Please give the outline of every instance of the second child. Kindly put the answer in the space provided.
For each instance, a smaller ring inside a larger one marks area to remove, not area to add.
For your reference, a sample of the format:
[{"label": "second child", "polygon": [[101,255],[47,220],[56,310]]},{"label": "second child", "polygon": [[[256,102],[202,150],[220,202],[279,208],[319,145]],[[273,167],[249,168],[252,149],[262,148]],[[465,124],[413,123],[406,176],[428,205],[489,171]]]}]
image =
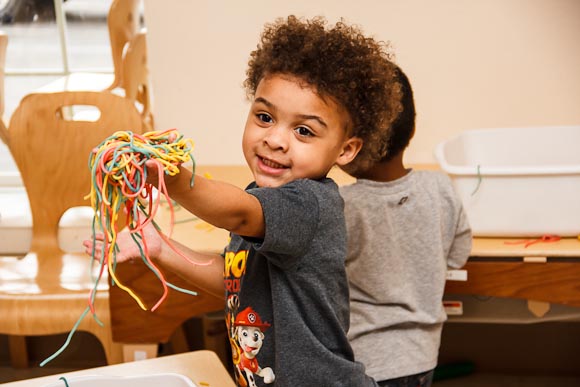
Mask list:
[{"label": "second child", "polygon": [[347,271],[350,285],[351,327],[348,335],[357,359],[367,367],[367,373],[375,379],[381,387],[430,387],[437,360],[442,329],[446,316],[442,303],[447,267],[460,268],[467,261],[471,248],[471,230],[460,200],[455,193],[448,176],[440,172],[415,170],[405,167],[403,162],[404,152],[415,132],[415,109],[412,89],[406,74],[398,67],[397,72],[402,94],[402,111],[392,127],[388,147],[382,159],[365,169],[350,173],[358,179],[354,184],[341,187],[341,194],[344,198],[348,240]]}]

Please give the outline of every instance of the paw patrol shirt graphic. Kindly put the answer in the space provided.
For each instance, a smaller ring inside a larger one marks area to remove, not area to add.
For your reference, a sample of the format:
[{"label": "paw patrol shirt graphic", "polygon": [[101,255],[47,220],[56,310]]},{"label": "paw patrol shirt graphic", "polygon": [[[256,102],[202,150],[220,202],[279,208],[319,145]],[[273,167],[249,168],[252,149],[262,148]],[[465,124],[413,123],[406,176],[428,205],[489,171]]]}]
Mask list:
[{"label": "paw patrol shirt graphic", "polygon": [[232,351],[237,353],[234,357],[234,363],[236,370],[236,374],[239,384],[252,387],[256,386],[255,377],[258,376],[263,378],[264,383],[272,383],[275,378],[273,370],[269,367],[261,368],[256,357],[262,346],[265,335],[265,330],[271,325],[268,323],[263,323],[260,317],[251,307],[248,307],[237,314],[234,320],[233,327]]},{"label": "paw patrol shirt graphic", "polygon": [[275,378],[272,368],[268,367],[261,368],[257,357],[263,345],[265,337],[265,332],[272,324],[263,321],[259,314],[250,306],[240,311],[239,295],[242,278],[246,270],[246,266],[249,250],[242,249],[238,251],[226,251],[224,256],[225,260],[224,284],[228,295],[226,306],[226,319],[236,380],[240,387],[252,387],[257,386],[256,379],[261,378],[266,385],[273,382]]},{"label": "paw patrol shirt graphic", "polygon": [[276,188],[257,188],[254,183],[246,190],[261,202],[266,227],[263,239],[246,238],[233,233],[224,253],[224,284],[226,292],[226,319],[237,386],[244,387],[349,386],[375,386],[374,382],[366,377],[363,366],[355,361],[346,334],[349,321],[348,285],[345,272],[346,242],[342,202],[336,184],[330,179],[315,180],[301,179]]}]

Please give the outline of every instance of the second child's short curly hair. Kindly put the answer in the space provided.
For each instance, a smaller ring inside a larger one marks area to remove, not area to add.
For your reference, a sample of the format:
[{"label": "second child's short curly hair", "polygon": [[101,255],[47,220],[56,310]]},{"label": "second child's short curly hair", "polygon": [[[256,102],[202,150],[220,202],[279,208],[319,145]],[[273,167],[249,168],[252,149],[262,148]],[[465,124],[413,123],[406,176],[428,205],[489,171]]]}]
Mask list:
[{"label": "second child's short curly hair", "polygon": [[259,83],[263,78],[275,74],[281,74],[294,76],[312,86],[321,97],[330,97],[349,113],[351,127],[345,129],[352,135],[363,139],[363,147],[353,162],[342,168],[350,173],[366,168],[370,164],[384,157],[387,151],[390,126],[401,110],[400,101],[400,88],[396,76],[396,67],[391,60],[392,56],[386,43],[367,37],[355,26],[349,26],[342,20],[329,28],[325,19],[321,17],[306,20],[293,16],[266,25],[257,48],[251,54],[244,84],[248,96],[254,95]]},{"label": "second child's short curly hair", "polygon": [[413,90],[410,82],[407,76],[399,66],[396,70],[397,75],[397,79],[401,87],[401,112],[391,126],[391,132],[389,136],[389,143],[387,153],[380,161],[387,162],[397,155],[404,151],[408,146],[415,132],[415,126],[416,110],[414,102]]}]

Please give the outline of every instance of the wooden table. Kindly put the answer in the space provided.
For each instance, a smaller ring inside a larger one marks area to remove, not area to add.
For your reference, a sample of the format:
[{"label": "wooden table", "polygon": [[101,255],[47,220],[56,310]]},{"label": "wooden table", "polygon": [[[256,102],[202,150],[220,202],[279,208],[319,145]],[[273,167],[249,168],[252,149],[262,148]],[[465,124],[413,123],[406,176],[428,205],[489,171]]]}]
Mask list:
[{"label": "wooden table", "polygon": [[120,364],[77,371],[1,384],[7,387],[40,387],[46,384],[58,382],[60,377],[70,378],[75,376],[86,375],[129,376],[139,376],[164,373],[176,373],[186,376],[199,387],[235,387],[234,382],[215,353],[203,350],[174,355]]}]

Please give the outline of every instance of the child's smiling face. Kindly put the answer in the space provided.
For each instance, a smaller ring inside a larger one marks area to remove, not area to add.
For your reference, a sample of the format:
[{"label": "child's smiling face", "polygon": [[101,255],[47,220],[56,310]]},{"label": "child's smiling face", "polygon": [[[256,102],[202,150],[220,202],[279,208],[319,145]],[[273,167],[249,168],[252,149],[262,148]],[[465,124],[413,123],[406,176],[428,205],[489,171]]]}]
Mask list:
[{"label": "child's smiling face", "polygon": [[242,143],[244,155],[258,186],[263,187],[278,187],[294,180],[304,178],[318,179],[324,177],[334,164],[344,165],[352,160],[358,152],[362,144],[361,140],[347,135],[347,128],[350,122],[347,112],[330,98],[323,99],[310,87],[296,78],[275,74],[261,80],[256,90],[247,120]]}]

